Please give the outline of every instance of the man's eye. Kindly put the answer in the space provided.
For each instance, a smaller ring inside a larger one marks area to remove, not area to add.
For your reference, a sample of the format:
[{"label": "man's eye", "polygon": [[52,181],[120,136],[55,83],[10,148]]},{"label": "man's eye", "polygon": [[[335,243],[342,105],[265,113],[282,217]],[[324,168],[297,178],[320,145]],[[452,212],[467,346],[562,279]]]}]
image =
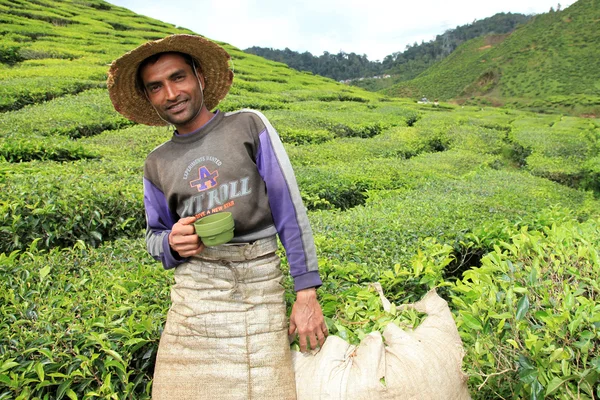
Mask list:
[{"label": "man's eye", "polygon": [[149,89],[150,92],[156,92],[158,91],[160,87],[157,85],[152,85],[154,86],[150,86]]},{"label": "man's eye", "polygon": [[181,81],[186,77],[182,75],[178,76],[177,76],[173,79],[177,82]]}]

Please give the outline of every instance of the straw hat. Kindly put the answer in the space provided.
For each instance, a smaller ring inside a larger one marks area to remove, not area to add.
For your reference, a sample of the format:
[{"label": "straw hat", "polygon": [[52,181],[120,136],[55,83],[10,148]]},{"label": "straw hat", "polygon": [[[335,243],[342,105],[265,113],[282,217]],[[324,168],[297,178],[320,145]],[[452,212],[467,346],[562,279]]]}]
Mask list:
[{"label": "straw hat", "polygon": [[159,40],[148,42],[123,55],[112,63],[108,73],[107,84],[110,98],[116,110],[130,120],[143,124],[156,126],[167,125],[158,115],[143,93],[136,86],[136,78],[138,67],[143,60],[157,53],[174,51],[189,54],[197,61],[205,81],[204,96],[204,103],[208,110],[212,110],[227,94],[232,83],[233,73],[229,68],[229,54],[220,46],[200,36],[179,34],[169,36]]}]

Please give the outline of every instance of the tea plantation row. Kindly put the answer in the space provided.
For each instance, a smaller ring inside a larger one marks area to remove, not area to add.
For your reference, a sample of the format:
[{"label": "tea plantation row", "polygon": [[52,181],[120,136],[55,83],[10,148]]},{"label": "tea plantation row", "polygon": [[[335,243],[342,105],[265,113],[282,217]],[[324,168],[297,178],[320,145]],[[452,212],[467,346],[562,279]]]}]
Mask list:
[{"label": "tea plantation row", "polygon": [[[319,293],[331,332],[356,343],[371,330],[380,329],[393,320],[405,327],[417,324],[422,316],[396,311],[391,314],[382,312],[377,294],[368,285],[379,280],[387,296],[398,305],[418,300],[433,285],[451,300],[467,351],[465,362],[475,398],[552,395],[561,398],[592,390],[597,365],[598,321],[592,317],[598,292],[589,291],[590,304],[576,297],[583,317],[548,314],[543,321],[559,320],[573,326],[569,335],[587,340],[585,347],[566,342],[557,324],[531,348],[530,340],[546,322],[524,319],[524,315],[546,315],[549,292],[543,287],[527,297],[529,314],[523,314],[525,284],[516,289],[501,276],[494,282],[490,273],[467,272],[461,281],[461,273],[495,256],[519,266],[513,273],[531,277],[528,248],[507,254],[514,236],[532,235],[538,242],[550,232],[567,232],[558,256],[590,267],[578,271],[587,288],[597,262],[597,220],[599,205],[593,194],[549,181],[528,164],[532,157],[550,162],[556,157],[579,160],[582,166],[594,159],[598,128],[595,121],[498,111],[455,110],[439,112],[408,109],[392,118],[387,103],[327,102],[331,114],[288,110],[286,119],[276,111],[265,111],[280,130],[292,133],[306,120],[305,137],[329,135],[326,141],[308,139],[304,145],[284,136],[314,227],[324,285]],[[140,180],[143,155],[170,136],[166,129],[135,126],[69,142],[98,158],[60,164],[50,161],[3,164],[2,183],[7,189],[2,211],[2,243],[8,244],[2,259],[3,327],[8,339],[2,342],[0,380],[10,390],[3,398],[65,397],[148,397],[158,338],[168,304],[170,276],[146,255],[142,240],[116,238],[142,237],[144,222]],[[340,116],[352,112],[357,115],[372,113],[365,121],[383,120],[381,132],[369,138],[340,136],[331,127],[358,126]],[[536,276],[564,274],[563,263],[548,263],[544,253]],[[497,302],[474,303],[468,296],[489,291],[498,295]],[[544,132],[552,143],[530,140],[525,131]],[[575,163],[563,163],[563,174],[572,173]],[[589,243],[586,251],[568,243]],[[560,355],[548,363],[548,354],[560,350]],[[419,115],[408,127],[406,115]],[[288,299],[291,303],[291,284],[288,277]]]},{"label": "tea plantation row", "polygon": [[[386,236],[384,241],[331,240],[331,233],[316,223],[316,237],[325,285],[320,291],[321,302],[331,332],[355,343],[372,330],[381,329],[391,320],[406,328],[417,325],[423,316],[394,307],[388,314],[382,310],[377,293],[368,286],[378,280],[396,305],[417,299],[431,287],[437,286],[444,296],[451,298],[459,330],[467,351],[463,365],[471,377],[474,398],[518,397],[591,398],[598,395],[600,307],[597,303],[600,233],[598,218],[582,224],[565,210],[553,208],[538,219],[529,219],[531,229],[522,223],[481,224],[469,234],[453,235],[451,229],[432,238],[412,237],[413,245]],[[2,275],[2,304],[0,381],[10,392],[3,392],[2,398],[68,398],[149,398],[151,378],[160,332],[169,303],[168,289],[173,275],[159,268],[146,254],[142,240],[118,240],[93,249],[80,242],[73,248],[39,252],[34,245],[27,251],[0,256]],[[452,279],[445,270],[458,260],[454,248],[443,241],[452,241],[452,235],[465,247],[486,245],[490,250],[481,261],[481,267],[467,271],[462,279]],[[360,233],[366,238],[385,229],[394,230],[393,220],[376,221]],[[318,220],[340,217],[321,210]],[[389,256],[394,264],[382,264]]]},{"label": "tea plantation row", "polygon": [[[595,122],[566,117],[537,117],[527,114],[493,111],[471,114],[463,110],[429,113],[381,103],[326,102],[306,102],[303,109],[296,102],[284,113],[276,111],[264,111],[283,134],[308,209],[348,209],[365,203],[371,192],[416,189],[439,181],[448,182],[470,174],[480,175],[487,169],[502,171],[523,171],[513,183],[526,179],[529,173],[572,187],[599,191],[598,147],[600,130]],[[144,225],[140,182],[142,158],[170,135],[165,128],[132,127],[76,140],[67,138],[80,127],[79,119],[88,103],[89,116],[87,124],[128,125],[107,106],[101,92],[90,93],[91,97],[81,96],[59,99],[23,110],[1,114],[0,119],[5,120],[2,154],[6,162],[0,179],[6,188],[0,219],[2,223],[0,249],[5,252],[25,248],[37,237],[43,247],[70,246],[80,239],[95,246],[102,241],[139,234]],[[59,161],[80,160],[57,168],[54,159]],[[14,161],[29,161],[37,153],[41,160],[18,164]],[[293,146],[300,136],[310,144]],[[55,118],[42,120],[51,110]],[[367,129],[377,132],[361,137]],[[496,178],[492,179],[483,185],[493,186]],[[580,203],[566,205],[579,209]],[[562,189],[558,187],[549,191],[559,193]],[[533,187],[547,184],[541,180]],[[509,186],[505,193],[514,193]],[[572,192],[582,197],[584,192]]]}]

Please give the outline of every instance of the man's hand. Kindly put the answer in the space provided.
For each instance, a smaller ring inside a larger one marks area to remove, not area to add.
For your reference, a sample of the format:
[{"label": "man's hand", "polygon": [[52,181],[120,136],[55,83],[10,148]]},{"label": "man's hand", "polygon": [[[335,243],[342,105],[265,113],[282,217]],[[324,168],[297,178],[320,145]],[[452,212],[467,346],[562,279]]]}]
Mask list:
[{"label": "man's hand", "polygon": [[198,236],[195,232],[195,228],[193,224],[197,219],[194,217],[187,217],[181,219],[176,223],[173,226],[168,238],[170,247],[183,258],[194,256],[199,254],[205,247]]},{"label": "man's hand", "polygon": [[325,323],[321,308],[317,300],[316,291],[315,287],[297,291],[297,297],[292,309],[288,334],[291,335],[297,332],[299,339],[300,349],[303,353],[307,351],[307,343],[310,343],[310,348],[314,350],[317,346],[322,346],[328,333],[327,327]]}]

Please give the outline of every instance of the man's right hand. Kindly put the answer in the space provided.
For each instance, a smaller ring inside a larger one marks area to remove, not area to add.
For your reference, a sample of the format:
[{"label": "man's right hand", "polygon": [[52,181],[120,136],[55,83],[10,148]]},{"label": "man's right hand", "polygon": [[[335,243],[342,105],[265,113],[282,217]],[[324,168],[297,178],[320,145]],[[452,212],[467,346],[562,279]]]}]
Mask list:
[{"label": "man's right hand", "polygon": [[171,249],[179,254],[180,257],[185,258],[197,255],[202,252],[205,247],[196,233],[193,223],[197,220],[194,216],[180,219],[178,222],[174,224],[168,238]]}]

